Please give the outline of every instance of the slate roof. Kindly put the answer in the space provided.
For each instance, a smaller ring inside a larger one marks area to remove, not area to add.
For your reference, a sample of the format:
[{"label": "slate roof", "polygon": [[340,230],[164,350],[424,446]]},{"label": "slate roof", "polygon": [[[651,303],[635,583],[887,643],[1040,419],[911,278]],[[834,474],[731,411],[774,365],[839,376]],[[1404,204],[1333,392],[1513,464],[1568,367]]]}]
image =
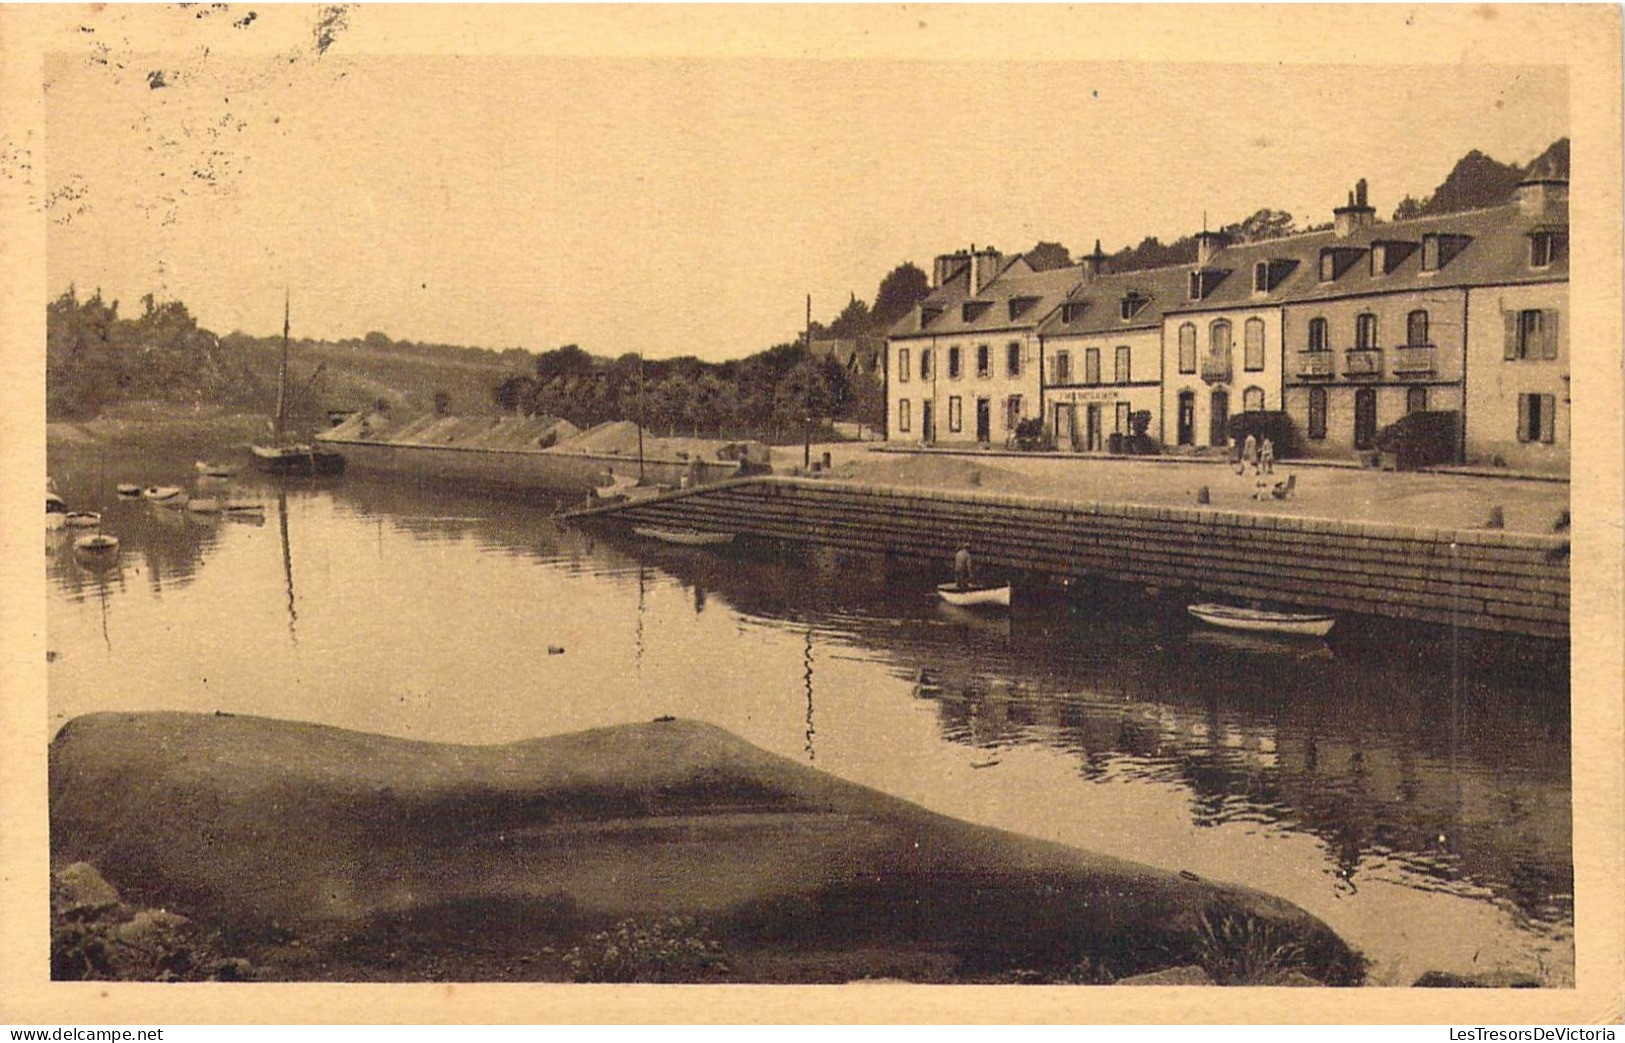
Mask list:
[{"label": "slate roof", "polygon": [[[1529,233],[1538,229],[1566,228],[1566,209],[1541,217],[1524,217],[1515,204],[1398,222],[1378,223],[1339,239],[1331,230],[1223,248],[1205,266],[1227,273],[1202,301],[1188,300],[1188,288],[1180,288],[1181,301],[1165,309],[1170,313],[1325,300],[1370,293],[1567,280],[1568,266],[1566,257],[1541,270],[1529,266]],[[1434,272],[1422,271],[1423,237],[1429,234],[1465,235],[1470,239],[1456,256]],[[1411,243],[1416,247],[1386,275],[1372,275],[1369,250],[1377,240]],[[1325,246],[1360,251],[1346,269],[1332,282],[1320,282],[1320,253]],[[1271,290],[1256,294],[1253,289],[1254,264],[1275,259],[1293,262],[1291,269]],[[1184,266],[1187,273],[1197,266]]]},{"label": "slate roof", "polygon": [[[967,296],[968,267],[960,269],[922,303],[942,309],[940,316],[922,326],[920,308],[913,309],[888,330],[892,338],[931,334],[947,336],[1037,328],[1041,334],[1095,334],[1157,326],[1165,315],[1317,301],[1367,294],[1428,289],[1564,281],[1569,277],[1567,255],[1540,269],[1529,266],[1531,232],[1568,229],[1567,203],[1556,203],[1544,215],[1525,216],[1515,202],[1496,207],[1373,225],[1342,238],[1329,230],[1222,248],[1205,267],[1224,274],[1201,301],[1188,299],[1188,275],[1198,266],[1189,264],[1125,273],[1108,273],[1088,281],[1082,265],[1034,273],[1010,262],[977,296]],[[1466,236],[1466,246],[1438,270],[1423,272],[1423,237],[1432,234]],[[1407,243],[1415,247],[1385,274],[1372,275],[1369,249],[1378,241]],[[1320,254],[1327,246],[1349,251],[1346,268],[1331,282],[1320,281]],[[1266,292],[1253,292],[1254,265],[1258,262],[1284,262],[1278,281]],[[1119,301],[1130,290],[1137,290],[1148,302],[1127,323],[1120,318]],[[1017,297],[1034,297],[1033,303],[1012,320],[1008,302]],[[1060,307],[1069,301],[1085,303],[1082,313],[1067,321]],[[967,320],[960,307],[968,300],[987,304]]]}]

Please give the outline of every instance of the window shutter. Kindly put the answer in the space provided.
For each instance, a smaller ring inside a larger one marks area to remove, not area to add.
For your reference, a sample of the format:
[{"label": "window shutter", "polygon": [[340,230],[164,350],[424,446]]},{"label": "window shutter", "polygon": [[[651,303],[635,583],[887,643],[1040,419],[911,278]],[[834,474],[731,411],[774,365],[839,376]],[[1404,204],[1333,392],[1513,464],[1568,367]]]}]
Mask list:
[{"label": "window shutter", "polygon": [[1540,440],[1545,443],[1553,443],[1555,439],[1555,395],[1541,395],[1541,423]]},{"label": "window shutter", "polygon": [[1503,311],[1505,333],[1504,350],[1504,359],[1513,360],[1517,358],[1519,318],[1519,313],[1515,311]]},{"label": "window shutter", "polygon": [[1518,440],[1522,442],[1529,441],[1530,400],[1532,396],[1521,393],[1518,397],[1518,410],[1517,433]]},{"label": "window shutter", "polygon": [[1545,310],[1543,314],[1542,330],[1543,332],[1542,359],[1556,359],[1558,355],[1558,312],[1554,310]]}]

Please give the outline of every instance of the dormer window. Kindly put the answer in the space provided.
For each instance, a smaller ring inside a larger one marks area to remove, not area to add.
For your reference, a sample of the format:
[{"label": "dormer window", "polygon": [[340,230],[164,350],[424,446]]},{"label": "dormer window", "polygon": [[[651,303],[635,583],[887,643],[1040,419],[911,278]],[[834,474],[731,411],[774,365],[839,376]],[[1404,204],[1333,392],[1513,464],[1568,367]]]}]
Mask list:
[{"label": "dormer window", "polygon": [[1120,320],[1128,321],[1135,317],[1148,301],[1135,291],[1129,291],[1120,301]]},{"label": "dormer window", "polygon": [[1396,240],[1374,240],[1370,249],[1370,276],[1381,277],[1393,273],[1416,248],[1416,243]]},{"label": "dormer window", "polygon": [[1192,271],[1189,276],[1189,300],[1202,300],[1207,298],[1219,284],[1226,274],[1226,270],[1205,268]]},{"label": "dormer window", "polygon": [[1429,233],[1423,236],[1422,251],[1422,271],[1428,272],[1440,270],[1450,263],[1452,259],[1460,253],[1471,240],[1469,236],[1447,233]]},{"label": "dormer window", "polygon": [[987,301],[967,301],[962,303],[962,321],[966,323],[973,322],[981,316],[990,305]]},{"label": "dormer window", "polygon": [[1374,277],[1382,276],[1387,274],[1387,245],[1381,242],[1372,244],[1370,258],[1370,274]]},{"label": "dormer window", "polygon": [[933,305],[921,305],[921,328],[927,326],[941,316],[943,309],[941,306]]},{"label": "dormer window", "polygon": [[1254,267],[1253,288],[1254,293],[1263,293],[1269,291],[1269,266],[1267,261],[1257,261]]},{"label": "dormer window", "polygon": [[1062,305],[1062,323],[1072,323],[1082,318],[1088,305],[1084,302],[1069,302]]},{"label": "dormer window", "polygon": [[1319,256],[1319,281],[1323,283],[1334,281],[1342,276],[1365,251],[1359,248],[1341,247],[1322,247]]},{"label": "dormer window", "polygon": [[1019,296],[1011,298],[1008,302],[1008,318],[1013,321],[1028,311],[1040,298],[1029,296]]},{"label": "dormer window", "polygon": [[1566,232],[1551,230],[1541,230],[1530,234],[1530,266],[1534,268],[1545,268],[1556,262],[1567,260],[1568,252],[1567,236]]}]

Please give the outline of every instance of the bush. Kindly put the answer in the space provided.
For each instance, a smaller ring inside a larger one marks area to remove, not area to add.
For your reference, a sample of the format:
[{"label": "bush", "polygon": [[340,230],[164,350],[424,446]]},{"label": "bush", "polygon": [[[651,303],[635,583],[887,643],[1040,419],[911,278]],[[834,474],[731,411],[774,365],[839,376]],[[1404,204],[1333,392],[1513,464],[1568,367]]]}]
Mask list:
[{"label": "bush", "polygon": [[1244,443],[1248,435],[1252,435],[1260,446],[1267,437],[1272,443],[1276,460],[1295,455],[1297,448],[1296,430],[1291,417],[1284,411],[1257,410],[1238,413],[1228,418],[1225,433],[1239,445]]},{"label": "bush", "polygon": [[722,954],[721,945],[688,917],[672,917],[643,923],[630,919],[619,922],[612,930],[595,933],[562,957],[576,982],[691,982],[729,973],[729,968]]},{"label": "bush", "polygon": [[1397,469],[1408,470],[1457,461],[1460,432],[1460,412],[1441,410],[1411,412],[1383,429],[1377,435],[1377,447],[1382,453],[1394,455]]},{"label": "bush", "polygon": [[1015,433],[1017,448],[1027,451],[1046,451],[1055,449],[1054,438],[1045,430],[1043,419],[1034,417],[1018,421]]}]

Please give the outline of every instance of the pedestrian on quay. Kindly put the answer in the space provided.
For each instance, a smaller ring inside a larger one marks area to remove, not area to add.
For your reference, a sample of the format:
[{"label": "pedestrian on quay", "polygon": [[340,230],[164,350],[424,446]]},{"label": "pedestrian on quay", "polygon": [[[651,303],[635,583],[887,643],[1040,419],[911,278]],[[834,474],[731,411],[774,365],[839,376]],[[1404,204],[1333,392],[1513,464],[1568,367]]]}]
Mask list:
[{"label": "pedestrian on quay", "polygon": [[1228,459],[1236,474],[1243,474],[1244,466],[1242,460],[1242,451],[1233,435],[1227,437],[1227,451]]},{"label": "pedestrian on quay", "polygon": [[969,589],[972,583],[972,562],[969,542],[965,541],[960,544],[954,559],[954,573],[956,586],[959,591],[964,591]]},{"label": "pedestrian on quay", "polygon": [[1260,448],[1260,474],[1273,474],[1274,450],[1273,442],[1269,437],[1265,437]]},{"label": "pedestrian on quay", "polygon": [[1250,467],[1255,475],[1258,473],[1258,444],[1255,436],[1249,432],[1245,439],[1242,452],[1243,472]]}]

